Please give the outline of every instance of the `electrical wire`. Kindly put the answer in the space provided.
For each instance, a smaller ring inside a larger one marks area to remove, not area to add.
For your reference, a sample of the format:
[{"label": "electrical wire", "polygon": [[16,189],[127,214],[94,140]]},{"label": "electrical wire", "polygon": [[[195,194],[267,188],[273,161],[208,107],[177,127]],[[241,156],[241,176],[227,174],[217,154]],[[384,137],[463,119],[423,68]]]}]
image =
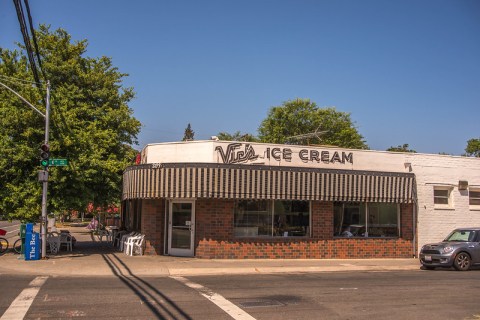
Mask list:
[{"label": "electrical wire", "polygon": [[5,81],[6,81],[20,85],[41,85],[44,83],[42,82],[38,83],[33,81],[25,80],[13,77],[11,77],[3,75],[0,74],[0,78]]},{"label": "electrical wire", "polygon": [[41,71],[44,78],[45,80],[46,78],[46,76],[42,65],[37,42],[34,27],[33,29],[33,24],[32,17],[30,11],[28,0],[24,0],[25,6],[26,7],[29,21],[30,31],[32,35],[33,43],[34,43],[35,51],[40,70]]},{"label": "electrical wire", "polygon": [[23,36],[29,62],[36,82],[40,83],[40,81],[35,62],[29,36],[28,31],[26,28],[25,15],[24,17],[23,7],[19,0],[13,0],[16,10],[18,19],[20,24],[20,28]]}]

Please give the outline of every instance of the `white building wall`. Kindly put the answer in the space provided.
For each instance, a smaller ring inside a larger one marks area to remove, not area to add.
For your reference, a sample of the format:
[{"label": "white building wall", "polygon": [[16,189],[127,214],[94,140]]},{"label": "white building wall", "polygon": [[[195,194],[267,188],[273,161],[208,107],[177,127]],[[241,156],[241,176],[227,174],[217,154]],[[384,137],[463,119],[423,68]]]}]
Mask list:
[{"label": "white building wall", "polygon": [[[380,151],[327,147],[298,146],[274,144],[254,143],[240,143],[235,149],[230,146],[235,142],[227,141],[190,141],[186,142],[180,142],[149,144],[142,151],[142,158],[141,163],[161,163],[188,162],[211,163],[226,163],[222,157],[237,158],[253,150],[255,158],[235,163],[275,166],[285,166],[333,169],[396,172],[408,172],[405,166],[405,154]],[[320,159],[323,153],[330,160],[337,154],[339,159],[345,160],[345,156],[351,157],[352,161],[318,161],[310,158],[314,152]]]},{"label": "white building wall", "polygon": [[[419,154],[408,154],[407,161],[411,163],[412,169],[416,176],[417,185],[418,199],[417,225],[418,243],[419,248],[426,243],[437,242],[443,240],[452,229],[459,227],[467,227],[480,226],[480,208],[469,207],[469,190],[460,191],[458,185],[460,180],[468,181],[469,189],[473,188],[480,189],[480,159],[454,156]],[[452,188],[451,198],[452,204],[450,208],[446,208],[443,206],[434,206],[434,186],[444,186]]]}]

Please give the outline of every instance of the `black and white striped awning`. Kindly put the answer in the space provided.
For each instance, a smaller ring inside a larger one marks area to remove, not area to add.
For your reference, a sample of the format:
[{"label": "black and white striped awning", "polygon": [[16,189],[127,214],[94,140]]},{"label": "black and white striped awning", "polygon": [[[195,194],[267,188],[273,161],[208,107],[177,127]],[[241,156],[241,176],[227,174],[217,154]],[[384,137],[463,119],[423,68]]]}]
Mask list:
[{"label": "black and white striped awning", "polygon": [[198,163],[171,163],[167,164],[147,164],[128,167],[123,174],[123,192],[122,199],[179,198],[183,199],[202,198],[245,199],[311,200],[328,201],[383,202],[407,203],[415,201],[415,176],[411,173],[400,173],[303,168],[293,167],[277,167],[254,165],[233,165]]}]

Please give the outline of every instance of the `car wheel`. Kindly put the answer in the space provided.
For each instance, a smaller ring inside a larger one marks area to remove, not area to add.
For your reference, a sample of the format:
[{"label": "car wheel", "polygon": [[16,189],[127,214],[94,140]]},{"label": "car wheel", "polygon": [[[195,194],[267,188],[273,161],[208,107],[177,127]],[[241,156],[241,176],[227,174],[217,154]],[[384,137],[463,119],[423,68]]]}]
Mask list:
[{"label": "car wheel", "polygon": [[461,271],[466,271],[470,269],[471,264],[471,260],[470,256],[466,253],[465,252],[461,252],[457,254],[454,261],[454,266],[456,270]]}]

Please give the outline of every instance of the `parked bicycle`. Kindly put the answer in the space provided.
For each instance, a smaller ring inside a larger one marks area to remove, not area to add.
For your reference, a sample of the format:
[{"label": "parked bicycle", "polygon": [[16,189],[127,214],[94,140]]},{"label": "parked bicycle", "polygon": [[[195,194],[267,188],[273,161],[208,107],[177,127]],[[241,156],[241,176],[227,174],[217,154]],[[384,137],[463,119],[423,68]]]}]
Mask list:
[{"label": "parked bicycle", "polygon": [[2,255],[8,250],[9,244],[8,239],[1,237],[6,235],[7,231],[3,229],[0,229],[0,255]]},{"label": "parked bicycle", "polygon": [[[0,251],[0,255],[2,255],[7,252],[7,251],[9,247],[9,243],[7,239],[1,236],[5,236],[7,233],[7,231],[3,229],[0,229]],[[13,245],[13,249],[16,254],[21,254],[22,252],[22,239],[20,238],[15,241]]]}]

